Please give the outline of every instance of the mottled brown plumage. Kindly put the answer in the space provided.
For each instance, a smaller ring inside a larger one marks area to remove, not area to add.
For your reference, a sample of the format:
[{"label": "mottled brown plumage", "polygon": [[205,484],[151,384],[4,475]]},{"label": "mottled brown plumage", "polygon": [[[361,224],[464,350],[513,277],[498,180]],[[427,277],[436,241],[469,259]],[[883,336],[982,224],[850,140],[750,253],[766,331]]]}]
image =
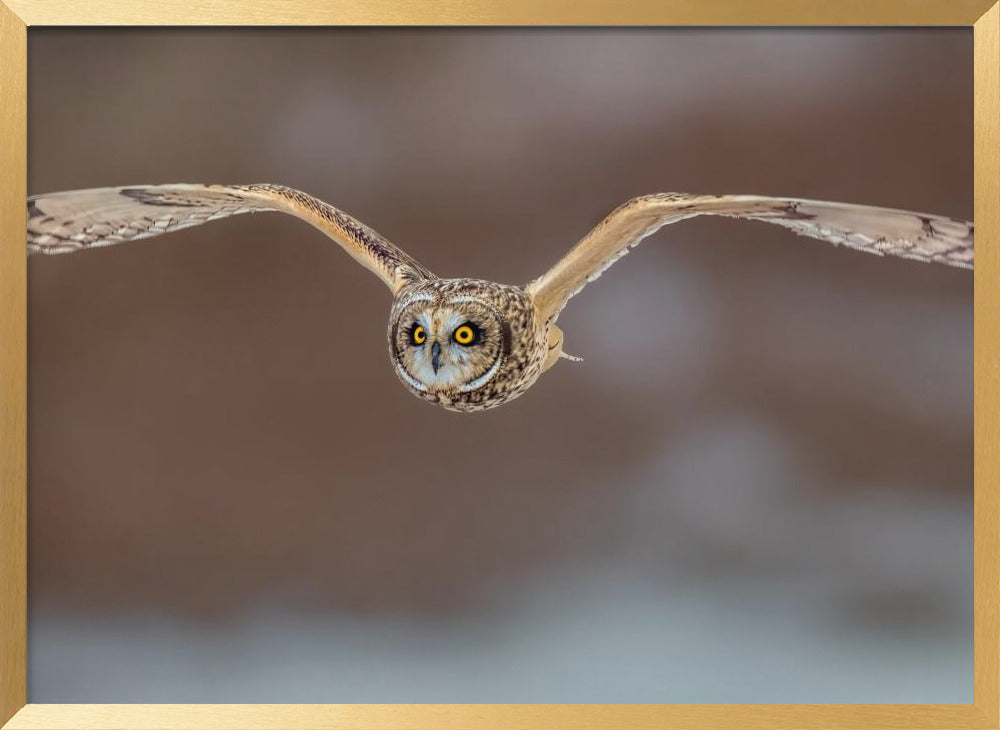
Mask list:
[{"label": "mottled brown plumage", "polygon": [[382,236],[347,214],[305,193],[275,185],[162,185],[82,190],[36,196],[28,199],[28,253],[63,253],[141,239],[245,212],[282,211],[305,220],[337,242],[353,258],[381,278],[395,295],[388,326],[390,360],[399,379],[412,394],[455,411],[478,411],[500,405],[522,394],[564,354],[562,350],[563,334],[554,323],[568,300],[623,255],[664,225],[700,215],[716,215],[774,223],[810,237],[868,252],[972,269],[974,257],[973,224],[938,216],[840,203],[754,196],[706,196],[666,193],[635,198],[613,211],[545,274],[523,287],[472,279],[440,279]]}]

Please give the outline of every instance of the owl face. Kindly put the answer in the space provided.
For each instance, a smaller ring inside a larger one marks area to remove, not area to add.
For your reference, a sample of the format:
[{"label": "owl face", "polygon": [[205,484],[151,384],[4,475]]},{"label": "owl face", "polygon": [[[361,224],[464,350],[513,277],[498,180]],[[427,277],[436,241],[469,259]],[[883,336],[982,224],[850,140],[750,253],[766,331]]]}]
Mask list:
[{"label": "owl face", "polygon": [[390,319],[389,342],[392,362],[398,376],[408,390],[419,397],[458,411],[480,410],[497,405],[523,392],[539,374],[534,364],[537,337],[533,306],[523,289],[477,280],[459,279],[426,281],[404,288],[396,299]]}]

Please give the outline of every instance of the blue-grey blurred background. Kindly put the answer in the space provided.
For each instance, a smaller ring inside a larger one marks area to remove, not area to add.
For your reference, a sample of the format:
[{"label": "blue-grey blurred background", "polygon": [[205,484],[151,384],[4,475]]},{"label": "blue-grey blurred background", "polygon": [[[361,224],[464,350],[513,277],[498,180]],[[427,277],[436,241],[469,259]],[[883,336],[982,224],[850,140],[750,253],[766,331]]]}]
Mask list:
[{"label": "blue-grey blurred background", "polygon": [[[316,232],[291,218],[267,215],[230,220],[133,245],[29,261],[30,700],[34,702],[971,702],[972,694],[972,277],[969,272],[842,251],[762,224],[702,219],[666,228],[573,300],[561,319],[568,350],[586,362],[558,364],[523,399],[474,416],[447,413],[410,397],[396,382],[384,349],[389,297],[383,285]],[[440,273],[522,283],[538,275],[608,211],[631,196],[657,191],[777,194],[893,206],[965,218],[972,216],[972,39],[970,30],[170,30],[32,29],[29,33],[29,184],[31,193],[95,186],[168,182],[277,182],[307,190],[358,216]]]}]

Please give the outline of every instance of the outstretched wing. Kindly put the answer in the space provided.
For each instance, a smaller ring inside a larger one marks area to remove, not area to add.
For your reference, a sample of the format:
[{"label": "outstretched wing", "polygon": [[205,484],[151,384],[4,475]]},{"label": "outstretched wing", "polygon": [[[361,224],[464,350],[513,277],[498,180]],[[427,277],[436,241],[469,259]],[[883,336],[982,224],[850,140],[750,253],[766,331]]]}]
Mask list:
[{"label": "outstretched wing", "polygon": [[431,273],[407,254],[367,226],[336,208],[302,192],[281,186],[264,184],[236,186],[176,184],[167,185],[88,189],[33,196],[28,199],[28,253],[58,254],[141,239],[243,213],[266,211],[289,213],[313,225],[338,243],[357,261],[376,274],[394,291],[409,282],[431,277]]},{"label": "outstretched wing", "polygon": [[867,206],[816,201],[754,196],[707,196],[676,193],[662,193],[636,198],[615,209],[550,270],[526,286],[540,312],[546,319],[554,319],[569,299],[642,240],[665,225],[700,215],[714,215],[763,221],[783,226],[803,235],[879,255],[891,255],[967,268],[974,267],[973,224],[938,216]]}]

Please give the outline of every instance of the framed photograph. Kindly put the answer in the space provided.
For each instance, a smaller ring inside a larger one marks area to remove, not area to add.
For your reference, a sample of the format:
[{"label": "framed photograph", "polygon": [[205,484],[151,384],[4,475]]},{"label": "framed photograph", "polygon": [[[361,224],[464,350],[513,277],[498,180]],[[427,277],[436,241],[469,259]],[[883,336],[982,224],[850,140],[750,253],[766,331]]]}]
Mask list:
[{"label": "framed photograph", "polygon": [[626,3],[329,5],[325,3],[0,0],[0,724],[5,728],[1000,727],[1000,510],[996,348],[1000,314],[1000,4],[986,0],[804,4],[700,2]]}]

